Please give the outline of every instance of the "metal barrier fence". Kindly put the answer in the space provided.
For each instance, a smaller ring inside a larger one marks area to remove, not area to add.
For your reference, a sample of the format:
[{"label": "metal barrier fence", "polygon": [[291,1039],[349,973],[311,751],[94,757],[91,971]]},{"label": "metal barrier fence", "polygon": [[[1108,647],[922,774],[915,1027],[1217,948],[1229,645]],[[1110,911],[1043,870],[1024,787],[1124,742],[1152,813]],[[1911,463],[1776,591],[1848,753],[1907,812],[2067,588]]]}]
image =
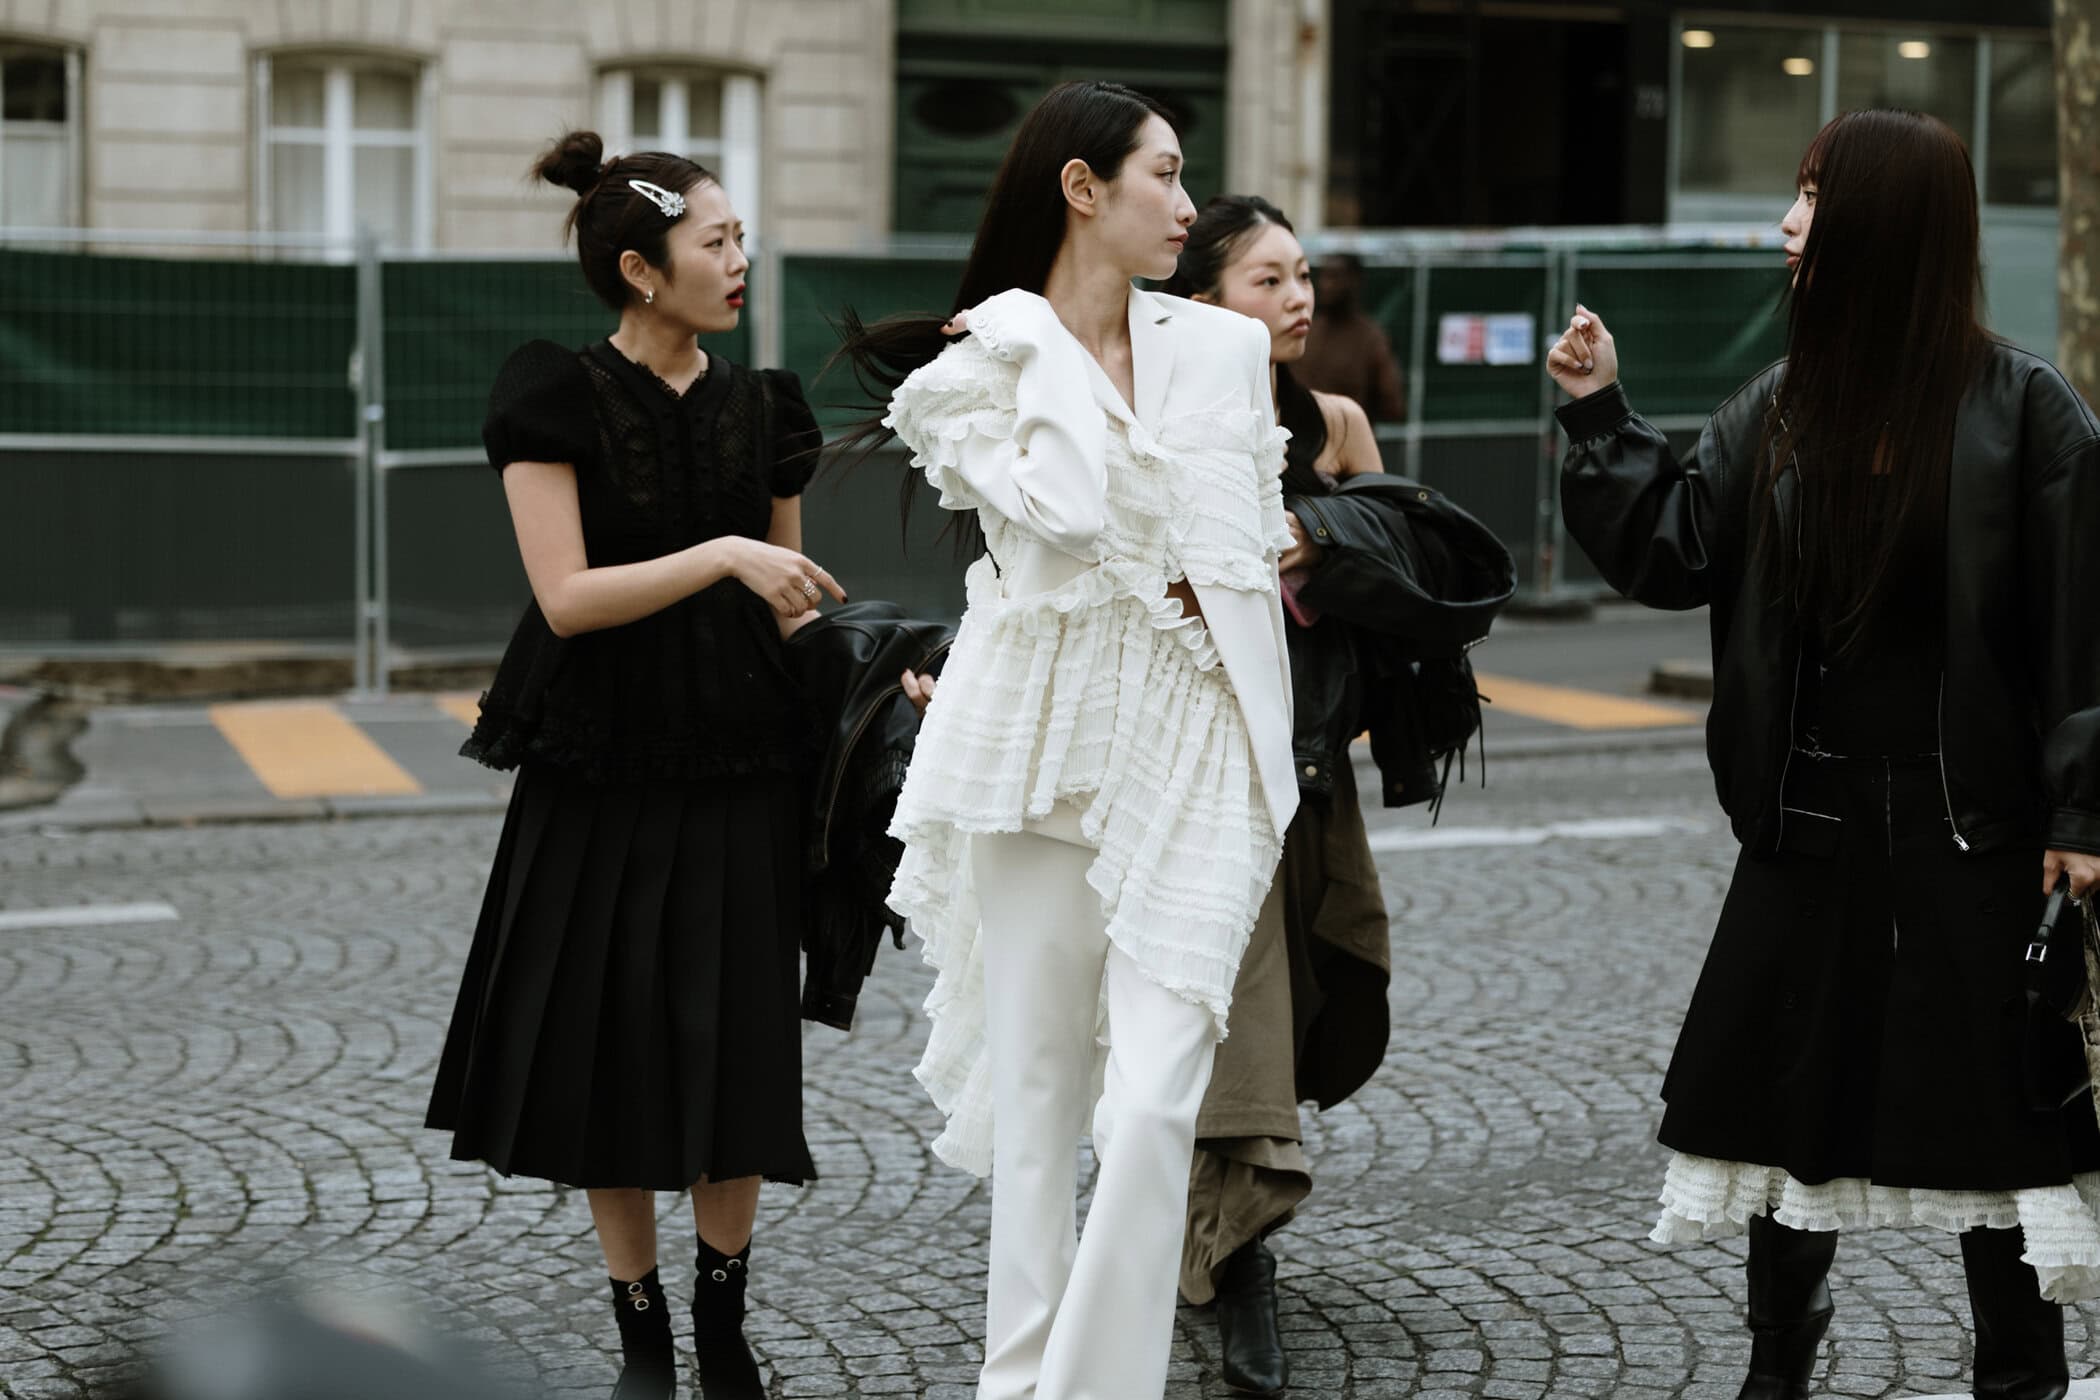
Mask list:
[{"label": "metal barrier fence", "polygon": [[[527,592],[500,492],[477,444],[487,388],[505,353],[531,337],[583,344],[613,325],[566,258],[401,257],[294,238],[0,231],[0,649],[55,655],[136,655],[191,641],[352,656],[359,690],[384,691],[390,666],[406,660],[489,658],[509,635]],[[1592,238],[1472,239],[1357,235],[1368,309],[1391,330],[1410,390],[1407,422],[1380,428],[1388,468],[1428,481],[1474,511],[1512,545],[1525,589],[1540,599],[1599,592],[1595,571],[1563,539],[1557,506],[1558,437],[1541,345],[1578,298],[1609,314],[1642,408],[1666,430],[1686,431],[1779,348],[1774,257],[1720,241],[1655,240],[1597,251]],[[842,305],[868,316],[947,307],[964,249],[936,241],[870,254],[761,254],[758,315],[710,349],[796,368],[828,425],[850,417],[851,382],[825,373]],[[820,475],[805,507],[807,548],[859,595],[949,614],[960,607],[959,566],[937,537],[945,521],[923,493],[908,538],[896,522],[903,463],[892,453],[853,473]],[[1455,363],[1435,353],[1444,317],[1531,315],[1529,363]]]}]

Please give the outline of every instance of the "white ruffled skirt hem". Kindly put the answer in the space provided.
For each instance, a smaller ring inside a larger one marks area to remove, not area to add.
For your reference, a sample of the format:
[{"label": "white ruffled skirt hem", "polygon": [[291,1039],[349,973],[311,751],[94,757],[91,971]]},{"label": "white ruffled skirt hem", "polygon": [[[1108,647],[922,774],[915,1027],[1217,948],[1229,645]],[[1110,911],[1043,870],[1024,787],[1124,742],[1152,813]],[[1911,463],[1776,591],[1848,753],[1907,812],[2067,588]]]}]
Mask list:
[{"label": "white ruffled skirt hem", "polygon": [[2024,1260],[2036,1268],[2043,1298],[2062,1304],[2100,1297],[2100,1173],[2080,1174],[2070,1184],[2002,1191],[1884,1187],[1856,1177],[1810,1185],[1796,1180],[1782,1169],[1676,1153],[1668,1164],[1660,1200],[1662,1211],[1649,1239],[1660,1244],[1707,1242],[1743,1233],[1751,1217],[1769,1213],[1777,1223],[1799,1230],[1824,1231],[1921,1227],[1957,1233],[1979,1228],[2022,1228],[2025,1238]]},{"label": "white ruffled skirt hem", "polygon": [[1261,789],[1244,720],[1207,630],[1166,594],[1163,574],[1140,566],[1103,565],[1049,594],[1002,599],[988,562],[972,567],[970,606],[925,721],[890,831],[905,847],[887,902],[910,921],[937,979],[925,1005],[932,1025],[917,1076],[947,1120],[933,1150],[943,1161],[981,1176],[990,1171],[992,1123],[980,916],[968,858],[973,835],[1019,831],[1067,803],[1097,856],[1088,872],[1109,940],[1159,986],[1210,1011],[1223,1037],[1239,963],[1276,867],[1281,845]]}]

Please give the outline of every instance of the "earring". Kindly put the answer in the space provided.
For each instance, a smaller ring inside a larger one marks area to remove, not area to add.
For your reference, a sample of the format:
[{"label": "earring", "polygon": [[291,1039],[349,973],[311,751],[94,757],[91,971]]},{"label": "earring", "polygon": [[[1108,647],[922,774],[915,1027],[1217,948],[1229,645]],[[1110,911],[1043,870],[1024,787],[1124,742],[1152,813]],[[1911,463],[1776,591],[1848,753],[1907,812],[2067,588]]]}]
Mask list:
[{"label": "earring", "polygon": [[654,297],[654,287],[645,290],[645,305],[653,305]]}]

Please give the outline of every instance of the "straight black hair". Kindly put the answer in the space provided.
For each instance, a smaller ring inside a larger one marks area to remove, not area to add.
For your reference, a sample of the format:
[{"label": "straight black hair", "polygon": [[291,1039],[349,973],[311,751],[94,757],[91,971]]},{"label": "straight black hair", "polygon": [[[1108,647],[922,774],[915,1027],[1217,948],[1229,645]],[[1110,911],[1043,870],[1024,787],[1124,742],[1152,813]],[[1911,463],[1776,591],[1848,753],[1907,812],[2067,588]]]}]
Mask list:
[{"label": "straight black hair", "polygon": [[[1138,145],[1144,124],[1155,115],[1173,125],[1173,115],[1159,102],[1120,84],[1077,80],[1054,87],[1023,120],[993,180],[958,290],[948,316],[900,315],[865,324],[850,306],[843,310],[839,327],[842,343],[827,367],[849,362],[862,397],[862,418],[835,448],[850,464],[860,462],[895,435],[881,424],[891,395],[914,371],[936,358],[951,341],[940,329],[954,314],[1015,287],[1040,294],[1065,239],[1066,213],[1060,176],[1068,161],[1080,159],[1103,181],[1113,181]],[[908,515],[915,481],[908,475],[903,484],[904,511]]]},{"label": "straight black hair", "polygon": [[[1788,360],[1765,431],[1757,553],[1765,576],[1822,635],[1828,653],[1850,654],[1870,631],[1936,618],[1943,603],[1947,499],[1956,413],[1992,342],[1979,320],[1981,278],[1976,183],[1968,151],[1954,131],[1936,117],[1905,110],[1863,110],[1839,116],[1816,136],[1801,162],[1798,185],[1816,191],[1812,225],[1788,297]],[[1789,464],[1796,468],[1800,521],[1799,543],[1781,538],[1774,488]]]}]

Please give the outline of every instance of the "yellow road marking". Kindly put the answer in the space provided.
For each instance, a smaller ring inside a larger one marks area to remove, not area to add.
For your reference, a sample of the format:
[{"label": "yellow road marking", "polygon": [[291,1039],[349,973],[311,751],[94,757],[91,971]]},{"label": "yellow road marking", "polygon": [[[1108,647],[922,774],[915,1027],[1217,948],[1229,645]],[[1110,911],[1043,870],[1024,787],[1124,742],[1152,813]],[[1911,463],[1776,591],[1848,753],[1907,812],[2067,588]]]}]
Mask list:
[{"label": "yellow road marking", "polygon": [[435,703],[439,708],[471,729],[478,720],[480,710],[478,694],[470,692],[438,694]]},{"label": "yellow road marking", "polygon": [[219,704],[209,710],[213,723],[273,795],[283,798],[421,793],[423,787],[334,706],[323,702]]},{"label": "yellow road marking", "polygon": [[1684,726],[1698,722],[1699,712],[1695,709],[1481,673],[1475,677],[1478,690],[1493,702],[1487,713],[1512,713],[1582,730],[1597,730]]}]

